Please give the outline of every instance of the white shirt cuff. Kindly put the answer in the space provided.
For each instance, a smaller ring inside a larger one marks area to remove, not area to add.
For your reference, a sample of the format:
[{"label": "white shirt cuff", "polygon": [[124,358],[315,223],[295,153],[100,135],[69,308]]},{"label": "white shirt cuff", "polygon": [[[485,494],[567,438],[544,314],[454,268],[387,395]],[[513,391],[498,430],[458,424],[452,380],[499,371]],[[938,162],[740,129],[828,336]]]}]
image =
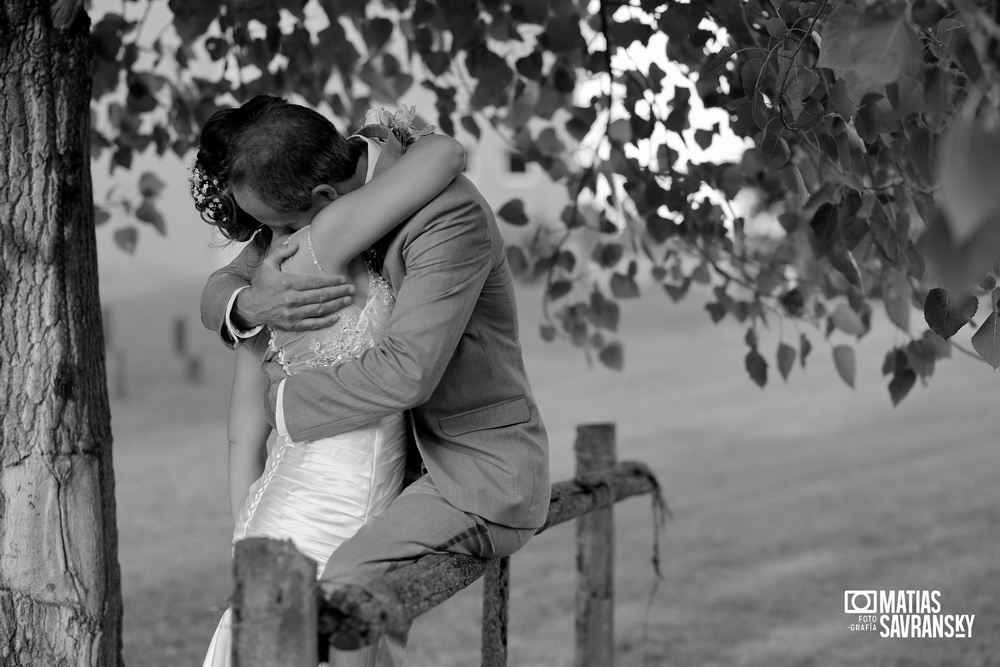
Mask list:
[{"label": "white shirt cuff", "polygon": [[279,435],[284,436],[289,436],[283,413],[283,392],[286,380],[281,380],[278,388],[275,413],[275,419],[276,429]]},{"label": "white shirt cuff", "polygon": [[237,296],[241,291],[249,288],[249,286],[244,286],[234,291],[227,304],[225,312],[225,326],[232,337],[234,342],[239,343],[239,339],[246,339],[254,336],[261,331],[264,325],[259,325],[245,332],[234,325],[231,318],[232,310],[234,306]]}]

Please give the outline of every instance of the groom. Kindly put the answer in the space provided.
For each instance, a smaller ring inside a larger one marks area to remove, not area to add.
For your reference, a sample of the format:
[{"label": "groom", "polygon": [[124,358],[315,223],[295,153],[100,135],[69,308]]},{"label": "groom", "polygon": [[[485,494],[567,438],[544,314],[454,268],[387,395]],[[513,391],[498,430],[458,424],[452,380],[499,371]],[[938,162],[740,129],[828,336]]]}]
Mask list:
[{"label": "groom", "polygon": [[[323,575],[324,589],[333,590],[338,582],[371,583],[401,564],[431,553],[451,552],[488,557],[508,556],[519,549],[546,519],[550,490],[547,437],[525,373],[519,342],[514,292],[500,233],[489,205],[468,179],[461,175],[437,197],[377,244],[382,271],[397,296],[384,341],[358,358],[286,377],[276,363],[264,365],[272,383],[265,401],[279,431],[300,442],[330,436],[373,422],[398,410],[407,410],[426,474],[407,487],[382,515],[376,517],[332,554]],[[280,257],[268,257],[261,263],[243,256],[211,276],[202,296],[202,321],[232,343],[253,332],[238,329],[269,324],[288,325],[287,318],[323,316],[322,298],[341,294],[336,287],[283,280],[276,270]],[[258,173],[272,183],[245,183],[263,206],[278,208],[263,196],[275,179],[308,180],[284,159],[314,123],[330,125],[323,132],[334,142],[347,142],[323,116],[301,106],[302,126],[258,122],[245,130],[274,143]],[[403,148],[384,125],[367,125],[356,134],[371,140],[354,164],[338,165],[350,178],[330,183],[339,194],[358,188],[401,156]],[[331,654],[331,665],[400,665],[406,638],[392,636],[365,650]],[[301,304],[290,316],[282,307],[289,302]],[[330,151],[347,156],[358,151]]]}]

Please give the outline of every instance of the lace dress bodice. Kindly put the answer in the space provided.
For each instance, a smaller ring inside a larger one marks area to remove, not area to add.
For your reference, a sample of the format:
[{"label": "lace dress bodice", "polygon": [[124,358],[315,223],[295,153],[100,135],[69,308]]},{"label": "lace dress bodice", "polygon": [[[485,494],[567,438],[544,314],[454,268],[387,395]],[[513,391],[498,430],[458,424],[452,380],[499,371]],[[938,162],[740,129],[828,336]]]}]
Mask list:
[{"label": "lace dress bodice", "polygon": [[[334,365],[347,359],[356,357],[379,342],[384,335],[394,304],[394,295],[388,282],[368,264],[369,281],[367,301],[362,309],[353,304],[341,310],[340,318],[333,326],[323,329],[298,332],[271,328],[269,353],[273,359],[281,363],[289,375],[311,368]],[[300,248],[306,248],[312,261],[308,265],[311,271],[319,274],[323,273],[312,246],[310,228],[306,226],[290,235],[284,243],[298,243]],[[295,269],[300,272],[304,262]]]}]

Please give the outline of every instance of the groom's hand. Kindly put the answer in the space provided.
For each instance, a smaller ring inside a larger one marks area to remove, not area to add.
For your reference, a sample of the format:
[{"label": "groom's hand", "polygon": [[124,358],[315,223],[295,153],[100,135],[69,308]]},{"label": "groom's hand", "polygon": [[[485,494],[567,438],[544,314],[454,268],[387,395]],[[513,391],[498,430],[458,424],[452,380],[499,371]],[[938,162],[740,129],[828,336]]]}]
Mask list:
[{"label": "groom's hand", "polygon": [[295,331],[310,330],[332,326],[339,318],[336,312],[351,303],[354,286],[346,283],[346,277],[334,275],[299,275],[280,272],[280,265],[295,253],[298,245],[290,244],[286,246],[280,245],[268,253],[254,275],[250,287],[239,292],[231,312],[235,324],[242,329],[249,329],[258,325],[270,325],[281,329]]}]

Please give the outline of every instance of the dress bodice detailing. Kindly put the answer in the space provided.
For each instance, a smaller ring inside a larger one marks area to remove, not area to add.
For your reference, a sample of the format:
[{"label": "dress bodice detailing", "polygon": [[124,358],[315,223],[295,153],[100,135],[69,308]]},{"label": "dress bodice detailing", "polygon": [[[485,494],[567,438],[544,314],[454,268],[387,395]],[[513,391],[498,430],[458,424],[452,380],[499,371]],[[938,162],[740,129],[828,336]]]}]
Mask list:
[{"label": "dress bodice detailing", "polygon": [[[379,342],[384,335],[395,301],[391,287],[385,279],[374,270],[370,262],[366,259],[369,281],[367,301],[362,309],[352,304],[344,309],[339,320],[331,327],[311,331],[295,332],[272,328],[270,333],[269,350],[273,358],[281,363],[287,373],[291,375],[306,369],[335,365],[351,358],[356,358]],[[316,273],[323,273],[312,244],[309,226],[298,232],[303,233]]]}]

